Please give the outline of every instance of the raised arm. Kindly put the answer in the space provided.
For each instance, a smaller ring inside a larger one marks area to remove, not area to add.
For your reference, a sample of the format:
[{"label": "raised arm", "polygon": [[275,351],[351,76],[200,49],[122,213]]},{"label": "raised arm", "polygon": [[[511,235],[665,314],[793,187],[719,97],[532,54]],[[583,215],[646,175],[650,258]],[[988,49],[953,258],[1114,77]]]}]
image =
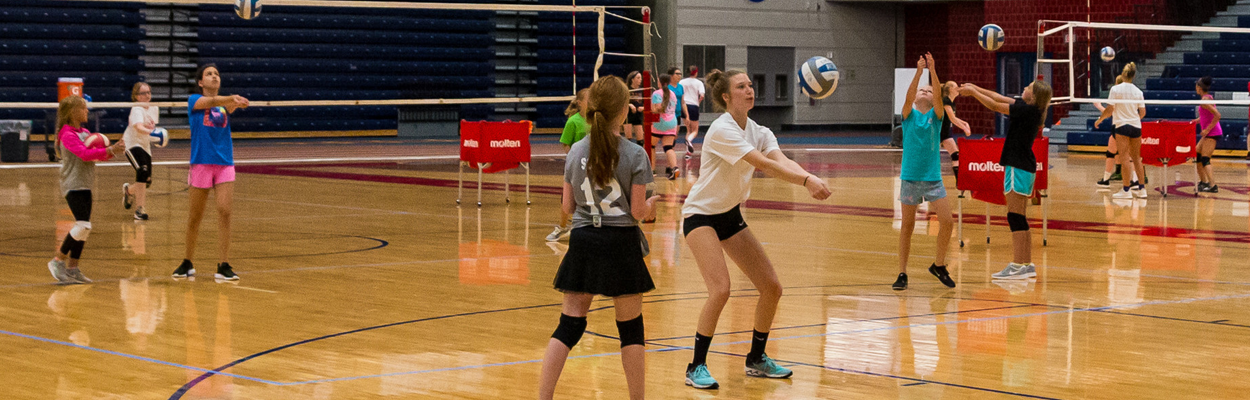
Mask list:
[{"label": "raised arm", "polygon": [[915,95],[922,75],[926,66],[926,60],[922,56],[917,62],[917,67],[916,72],[906,93],[904,104],[902,106],[901,114],[903,119],[906,120],[909,116],[913,108],[913,104],[915,100]]},{"label": "raised arm", "polygon": [[925,54],[925,55],[926,62],[930,75],[930,80],[931,86],[934,90],[933,99],[934,97],[934,104],[935,116],[940,120],[945,119],[945,105],[944,107],[945,98],[941,94],[940,85],[941,83],[935,70],[936,64],[930,52]]},{"label": "raised arm", "polygon": [[970,136],[971,134],[970,125],[965,121],[957,117],[956,111],[948,104],[943,107],[945,110],[947,117],[951,122],[952,126],[958,127],[959,129],[963,130],[966,136]]}]

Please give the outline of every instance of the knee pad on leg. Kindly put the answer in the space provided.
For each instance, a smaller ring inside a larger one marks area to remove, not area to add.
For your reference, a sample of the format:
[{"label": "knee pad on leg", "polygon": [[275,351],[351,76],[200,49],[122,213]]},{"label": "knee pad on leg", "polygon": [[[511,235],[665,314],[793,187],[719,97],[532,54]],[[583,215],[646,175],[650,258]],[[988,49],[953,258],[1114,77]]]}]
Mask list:
[{"label": "knee pad on leg", "polygon": [[1008,213],[1007,218],[1010,228],[1012,232],[1024,231],[1028,231],[1030,228],[1027,219],[1024,215],[1016,213]]},{"label": "knee pad on leg", "polygon": [[1106,151],[1105,153],[1105,157],[1109,159],[1113,159],[1117,157],[1117,154],[1110,151]]},{"label": "knee pad on leg", "polygon": [[622,349],[623,348],[632,345],[645,345],[645,335],[644,330],[643,317],[640,315],[634,319],[627,321],[616,321]]},{"label": "knee pad on leg", "polygon": [[1211,157],[1207,156],[1198,156],[1197,159],[1197,163],[1204,166],[1208,166],[1211,165]]},{"label": "knee pad on leg", "polygon": [[956,152],[951,153],[950,157],[951,161],[959,161],[959,151],[954,151]]},{"label": "knee pad on leg", "polygon": [[673,150],[675,146],[673,145],[665,145],[664,144],[663,149],[666,152],[673,151]]},{"label": "knee pad on leg", "polygon": [[552,337],[564,343],[567,347],[572,348],[579,342],[585,331],[587,324],[586,317],[574,317],[562,314],[560,318],[559,324]]},{"label": "knee pad on leg", "polygon": [[70,234],[75,240],[85,242],[88,238],[90,234],[92,227],[91,223],[87,221],[77,221],[74,226],[70,231]]}]

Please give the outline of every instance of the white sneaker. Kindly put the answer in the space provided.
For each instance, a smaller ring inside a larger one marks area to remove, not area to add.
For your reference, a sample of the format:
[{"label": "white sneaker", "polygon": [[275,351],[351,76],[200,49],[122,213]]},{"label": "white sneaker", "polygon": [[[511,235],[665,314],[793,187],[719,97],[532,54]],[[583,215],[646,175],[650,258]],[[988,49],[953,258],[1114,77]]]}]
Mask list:
[{"label": "white sneaker", "polygon": [[1122,189],[1111,195],[1112,199],[1133,199],[1134,195],[1131,190],[1124,190]]},{"label": "white sneaker", "polygon": [[1146,187],[1142,186],[1138,188],[1131,191],[1133,195],[1133,196],[1139,199],[1144,199],[1148,197],[1147,192]]},{"label": "white sneaker", "polygon": [[551,242],[559,241],[563,237],[568,235],[571,230],[571,227],[566,227],[556,226],[552,232],[546,237],[546,241]]}]

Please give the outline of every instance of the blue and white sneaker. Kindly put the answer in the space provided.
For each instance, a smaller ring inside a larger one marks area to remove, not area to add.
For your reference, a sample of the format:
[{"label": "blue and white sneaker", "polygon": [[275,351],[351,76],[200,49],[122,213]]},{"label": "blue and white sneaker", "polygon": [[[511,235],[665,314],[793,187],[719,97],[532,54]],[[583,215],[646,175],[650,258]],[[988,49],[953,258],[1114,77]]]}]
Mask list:
[{"label": "blue and white sneaker", "polygon": [[688,369],[685,380],[685,385],[700,389],[718,389],[719,386],[717,381],[713,378],[707,368],[706,364],[701,364],[691,369]]},{"label": "blue and white sneaker", "polygon": [[792,370],[779,366],[769,357],[766,354],[761,356],[760,360],[754,363],[748,362],[745,368],[745,373],[749,376],[770,378],[779,379],[789,378],[792,374]]},{"label": "blue and white sneaker", "polygon": [[1022,264],[1010,263],[1005,269],[991,275],[995,279],[1027,279],[1036,277],[1035,265],[1031,264]]}]

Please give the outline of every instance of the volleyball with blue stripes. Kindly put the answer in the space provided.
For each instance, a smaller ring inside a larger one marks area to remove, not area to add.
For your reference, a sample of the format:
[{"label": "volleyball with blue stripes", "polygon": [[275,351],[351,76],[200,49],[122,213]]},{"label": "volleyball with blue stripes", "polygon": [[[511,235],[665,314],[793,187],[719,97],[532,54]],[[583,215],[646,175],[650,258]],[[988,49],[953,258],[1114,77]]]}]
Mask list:
[{"label": "volleyball with blue stripes", "polygon": [[840,74],[835,64],[826,57],[816,56],[809,59],[801,65],[798,71],[799,84],[802,92],[813,99],[822,99],[827,97],[833,93],[836,89],[839,81]]},{"label": "volleyball with blue stripes", "polygon": [[234,8],[237,15],[244,20],[250,20],[259,17],[262,5],[260,0],[236,0]]},{"label": "volleyball with blue stripes", "polygon": [[980,29],[978,36],[978,42],[981,47],[988,51],[996,51],[1004,44],[1005,36],[1003,29],[999,26],[995,24],[987,24]]},{"label": "volleyball with blue stripes", "polygon": [[1114,60],[1116,56],[1116,51],[1112,47],[1108,46],[1101,49],[1100,54],[1101,59],[1106,62],[1109,62]]}]

